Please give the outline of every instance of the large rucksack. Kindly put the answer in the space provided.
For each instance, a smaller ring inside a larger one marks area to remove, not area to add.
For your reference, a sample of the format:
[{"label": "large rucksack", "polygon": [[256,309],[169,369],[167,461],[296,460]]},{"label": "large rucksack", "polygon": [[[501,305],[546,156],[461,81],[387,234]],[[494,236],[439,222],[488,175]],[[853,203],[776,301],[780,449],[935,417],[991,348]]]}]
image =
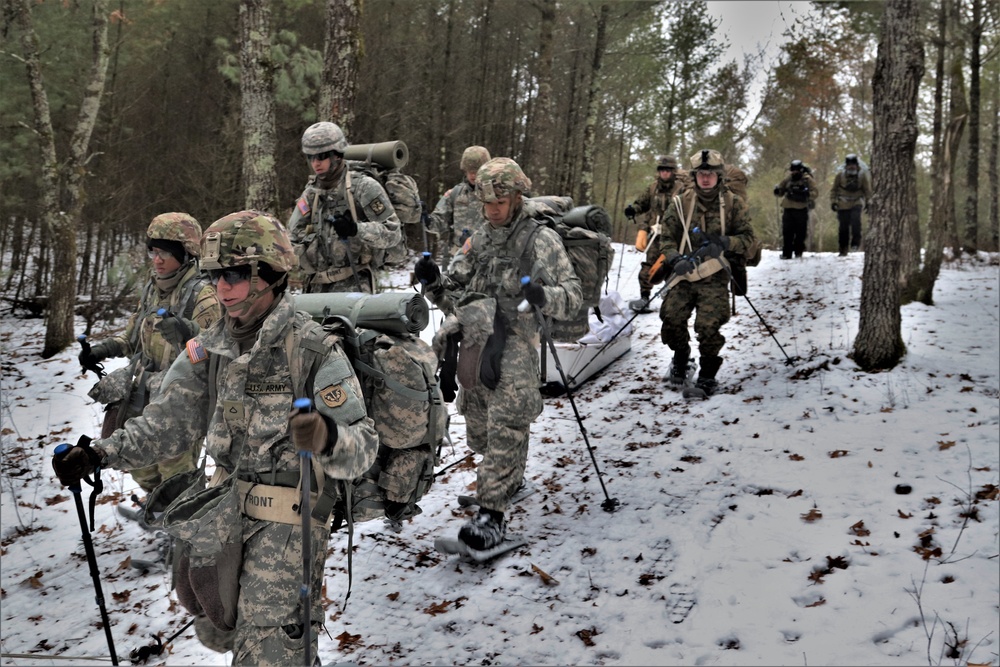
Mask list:
[{"label": "large rucksack", "polygon": [[[573,200],[567,197],[539,197],[530,199],[540,205],[541,213],[536,219],[542,224],[557,232],[581,283],[583,300],[580,308],[572,318],[552,321],[549,333],[556,340],[574,342],[589,332],[589,313],[591,308],[597,308],[614,258],[614,250],[611,244],[611,220],[605,209],[595,205],[573,207]],[[524,267],[524,275],[530,274],[530,267]],[[529,243],[535,232],[531,232],[525,244]]]},{"label": "large rucksack", "polygon": [[[403,225],[420,224],[422,208],[418,185],[412,177],[403,173],[397,168],[387,168],[373,161],[346,160],[348,167],[351,171],[372,177],[382,185],[397,216]],[[383,263],[395,266],[401,266],[407,260],[406,236],[405,231],[401,229],[401,239],[399,243],[385,251]]]}]

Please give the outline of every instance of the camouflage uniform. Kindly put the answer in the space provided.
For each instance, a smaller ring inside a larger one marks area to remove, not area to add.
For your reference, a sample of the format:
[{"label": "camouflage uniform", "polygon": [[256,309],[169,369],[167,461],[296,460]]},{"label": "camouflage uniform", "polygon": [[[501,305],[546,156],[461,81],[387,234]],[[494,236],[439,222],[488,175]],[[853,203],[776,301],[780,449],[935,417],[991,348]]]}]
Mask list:
[{"label": "camouflage uniform", "polygon": [[[718,355],[726,342],[720,330],[730,317],[729,293],[730,275],[729,270],[722,270],[696,282],[681,281],[667,291],[660,309],[662,342],[674,352],[675,362],[686,366],[691,351],[688,321],[693,311],[697,310],[694,328],[699,343],[700,363],[699,378],[714,379],[723,359]],[[697,227],[707,234],[728,236],[730,244],[726,254],[744,255],[754,241],[754,234],[747,205],[743,198],[728,191],[722,180],[722,157],[715,151],[707,151],[712,155],[707,162],[720,174],[719,183],[712,191],[704,192],[695,183],[680,194],[685,213],[693,204],[693,214],[687,235],[676,206],[668,207],[658,245],[649,249],[649,256],[654,258],[662,254],[668,262],[681,255],[680,248],[697,250],[703,241],[690,231]],[[702,164],[702,153],[691,157],[694,171]],[[725,230],[721,223],[720,198],[726,205]]]},{"label": "camouflage uniform", "polygon": [[[301,345],[302,337],[288,334],[316,326],[305,312],[296,312],[291,295],[279,295],[253,341],[238,342],[231,333],[233,324],[229,316],[195,338],[169,369],[160,394],[140,417],[130,420],[110,437],[92,443],[105,454],[102,465],[120,469],[143,465],[160,456],[178,454],[195,438],[206,437],[207,451],[220,467],[241,481],[295,487],[301,463],[288,426],[296,384],[303,386],[303,373],[293,373],[288,353],[289,339]],[[242,565],[235,632],[232,640],[233,664],[291,665],[303,663],[302,616],[299,597],[302,568],[301,526],[253,518],[242,515]],[[317,410],[337,428],[330,431],[336,442],[328,454],[313,456],[313,465],[324,472],[324,485],[362,475],[374,461],[379,441],[372,420],[367,416],[360,385],[336,338],[331,335],[306,375],[314,378],[311,397]],[[248,232],[263,237],[262,246],[278,247],[284,261],[291,259],[281,270],[294,266],[294,256],[280,223],[256,212],[242,212],[219,220],[206,231],[205,239],[240,215]],[[316,656],[317,636],[323,620],[321,592],[330,521],[313,522],[312,611],[312,656]],[[210,388],[212,355],[224,359]],[[259,246],[244,246],[245,258],[256,252],[271,264]],[[271,224],[249,229],[263,218]]]},{"label": "camouflage uniform", "polygon": [[[683,184],[682,180],[678,178],[676,157],[669,155],[659,157],[657,167],[668,167],[672,169],[669,178],[665,180],[659,177],[659,171],[656,179],[635,201],[632,205],[637,215],[636,220],[639,226],[638,233],[645,232],[648,238],[657,233],[662,226],[662,219],[674,195],[678,194]],[[649,271],[651,267],[651,262],[647,260],[642,262],[638,278],[641,298],[648,301],[653,286],[649,281]]]},{"label": "camouflage uniform", "polygon": [[[129,365],[102,378],[90,391],[90,397],[108,405],[102,436],[109,434],[131,417],[141,414],[145,406],[157,393],[163,374],[178,355],[181,348],[165,340],[157,325],[164,319],[156,312],[164,307],[171,313],[192,321],[201,329],[205,329],[221,318],[221,309],[213,286],[200,272],[198,261],[201,228],[194,218],[184,213],[166,213],[155,217],[147,229],[147,239],[175,240],[183,243],[189,258],[171,278],[158,278],[153,270],[142,292],[138,306],[121,334],[95,344],[92,351],[100,358],[131,357]],[[200,457],[202,438],[190,441],[188,450],[145,467],[129,470],[130,475],[147,494],[173,475],[195,469]]]},{"label": "camouflage uniform", "polygon": [[[477,497],[482,509],[504,512],[510,498],[522,482],[527,458],[530,425],[542,411],[538,349],[540,341],[538,324],[534,312],[519,312],[517,307],[523,299],[520,278],[526,272],[544,285],[545,303],[540,312],[547,317],[564,320],[576,314],[582,302],[581,286],[557,233],[542,226],[527,245],[528,234],[539,225],[534,219],[536,203],[522,199],[521,209],[513,212],[512,221],[498,229],[488,222],[475,231],[452,261],[447,274],[428,287],[427,296],[447,313],[453,313],[462,299],[477,294],[496,299],[497,317],[502,319],[507,335],[500,365],[499,383],[492,391],[481,384],[472,389],[460,389],[457,409],[466,417],[467,441],[472,449],[483,456],[477,472]],[[519,186],[522,196],[531,186],[514,161],[499,157],[486,163],[477,173],[477,194],[482,202],[493,196],[502,197],[500,184],[514,168],[525,182]],[[497,184],[489,193],[484,193],[483,186]]]},{"label": "camouflage uniform", "polygon": [[783,246],[781,255],[783,259],[790,259],[793,255],[800,258],[804,251],[808,228],[809,210],[813,208],[818,194],[818,190],[809,170],[800,160],[793,160],[787,175],[774,190],[774,195],[782,197],[780,204],[783,208],[782,225]]},{"label": "camouflage uniform", "polygon": [[862,236],[861,231],[862,211],[866,210],[873,193],[872,186],[871,173],[864,165],[860,164],[857,155],[851,154],[846,157],[845,162],[836,174],[830,191],[831,207],[837,214],[839,225],[839,251],[842,256],[847,254],[849,245],[851,250],[857,250],[861,247]]},{"label": "camouflage uniform", "polygon": [[[338,127],[332,123],[317,123],[306,130],[303,136],[303,152],[308,156],[330,151],[340,158],[338,167],[336,158],[331,160],[332,182],[316,175],[311,176],[304,191],[297,200],[287,225],[301,268],[305,274],[304,292],[351,292],[360,291],[371,293],[375,292],[375,272],[383,263],[386,251],[400,243],[402,238],[401,223],[382,185],[372,177],[349,170],[343,160],[343,152],[349,145]],[[338,238],[331,221],[335,215],[353,216],[347,195],[349,189],[353,199],[359,232],[345,241]]]},{"label": "camouflage uniform", "polygon": [[[448,258],[453,257],[461,248],[467,238],[485,222],[482,212],[482,204],[476,196],[475,187],[466,177],[461,182],[450,189],[442,196],[431,214],[433,232],[443,239],[449,251]],[[480,146],[470,146],[464,151],[460,164],[462,171],[467,172],[476,170],[491,159],[488,150]]]}]

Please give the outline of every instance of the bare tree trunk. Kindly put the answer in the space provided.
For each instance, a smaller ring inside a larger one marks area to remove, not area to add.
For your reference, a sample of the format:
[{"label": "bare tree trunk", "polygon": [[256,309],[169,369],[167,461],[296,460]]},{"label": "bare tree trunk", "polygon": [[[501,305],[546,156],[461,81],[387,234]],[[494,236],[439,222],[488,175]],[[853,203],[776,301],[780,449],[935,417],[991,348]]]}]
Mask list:
[{"label": "bare tree trunk", "polygon": [[980,85],[980,77],[981,61],[980,48],[983,29],[982,16],[982,0],[972,0],[972,22],[969,32],[970,39],[969,52],[970,79],[969,98],[969,136],[966,181],[967,193],[965,205],[965,241],[963,248],[966,253],[975,254],[978,249],[978,196],[980,139],[979,135],[981,90]]},{"label": "bare tree trunk", "polygon": [[318,120],[336,122],[350,139],[355,116],[356,82],[358,64],[363,54],[363,49],[359,25],[362,12],[362,0],[326,0],[326,35],[324,49],[324,62],[318,106]]},{"label": "bare tree trunk", "polygon": [[280,210],[275,163],[276,138],[274,96],[273,90],[274,68],[271,52],[271,0],[240,0],[239,10],[241,82],[241,113],[243,136],[243,156],[242,163],[246,208],[277,214]]},{"label": "bare tree trunk", "polygon": [[77,276],[77,236],[83,204],[83,178],[87,174],[88,154],[91,135],[96,122],[105,84],[108,61],[107,28],[108,17],[105,0],[94,0],[91,13],[92,55],[89,78],[81,100],[76,124],[69,144],[67,158],[61,170],[57,162],[55,140],[49,104],[40,64],[38,39],[27,0],[12,0],[10,7],[22,32],[21,40],[34,112],[34,129],[39,139],[42,175],[41,218],[51,243],[53,270],[49,284],[46,331],[42,357],[50,358],[72,342]]},{"label": "bare tree trunk", "polygon": [[531,123],[527,133],[527,140],[530,147],[526,170],[533,182],[535,193],[544,194],[548,192],[549,180],[547,167],[549,160],[553,124],[552,111],[552,77],[554,42],[554,31],[556,20],[556,7],[555,0],[538,0],[535,4],[540,13],[538,55],[534,75],[537,91]]},{"label": "bare tree trunk", "polygon": [[922,44],[920,40],[918,0],[888,0],[885,5],[873,84],[874,98],[873,165],[873,214],[865,245],[864,276],[861,299],[859,330],[853,349],[853,359],[864,370],[875,371],[894,367],[906,352],[901,333],[899,274],[900,263],[899,252],[902,235],[915,211],[912,199],[915,188],[914,156],[918,131],[916,112],[917,93],[924,69]]},{"label": "bare tree trunk", "polygon": [[[931,207],[923,265],[920,271],[911,278],[901,298],[904,302],[917,300],[928,305],[933,305],[933,289],[940,271],[946,234],[946,225],[944,200],[945,188],[944,179],[932,178],[930,183],[931,191]],[[946,174],[948,167],[944,164],[946,152],[945,145],[948,140],[942,129],[944,107],[945,57],[946,51],[948,2],[941,0],[938,7],[938,30],[935,42],[937,52],[935,68],[935,80],[931,174]]]},{"label": "bare tree trunk", "polygon": [[989,183],[990,209],[989,218],[991,247],[988,249],[995,252],[1000,250],[1000,206],[997,205],[1000,198],[1000,175],[998,175],[998,160],[1000,160],[1000,68],[995,68],[993,86],[993,120],[991,134],[991,142],[988,179]]},{"label": "bare tree trunk", "polygon": [[961,139],[968,117],[969,109],[965,94],[963,66],[964,59],[962,43],[959,37],[963,32],[961,20],[962,0],[956,0],[951,13],[952,37],[950,41],[949,83],[949,130],[954,128],[954,132],[951,136],[952,141],[944,147],[949,151],[948,172],[943,176],[947,179],[945,194],[945,225],[947,237],[947,246],[951,248],[951,257],[956,260],[961,254],[961,241],[958,226],[954,188],[955,180],[955,171]]},{"label": "bare tree trunk", "polygon": [[610,9],[609,4],[605,3],[600,6],[596,37],[590,75],[590,85],[588,90],[587,113],[584,134],[582,169],[580,176],[579,195],[579,200],[581,204],[592,202],[594,194],[594,146],[595,142],[598,107],[601,86],[600,81],[600,72],[606,47],[606,32]]}]

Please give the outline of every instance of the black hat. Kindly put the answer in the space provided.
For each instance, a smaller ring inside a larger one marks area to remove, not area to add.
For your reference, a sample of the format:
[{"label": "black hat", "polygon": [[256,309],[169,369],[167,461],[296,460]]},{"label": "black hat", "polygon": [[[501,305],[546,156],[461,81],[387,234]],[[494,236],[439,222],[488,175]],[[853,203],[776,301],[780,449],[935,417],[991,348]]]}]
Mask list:
[{"label": "black hat", "polygon": [[147,249],[151,249],[155,248],[169,252],[182,265],[185,261],[187,254],[182,243],[178,241],[165,239],[147,239]]}]

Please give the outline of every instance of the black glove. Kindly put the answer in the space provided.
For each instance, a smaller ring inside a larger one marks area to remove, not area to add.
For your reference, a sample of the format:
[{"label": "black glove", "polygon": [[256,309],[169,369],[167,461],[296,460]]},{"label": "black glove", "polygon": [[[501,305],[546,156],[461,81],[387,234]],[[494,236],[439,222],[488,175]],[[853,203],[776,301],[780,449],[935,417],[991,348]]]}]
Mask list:
[{"label": "black glove", "polygon": [[775,186],[775,187],[773,191],[775,196],[782,196],[781,186]]},{"label": "black glove", "polygon": [[338,238],[345,239],[357,235],[358,231],[358,225],[351,216],[341,213],[332,217],[332,223],[336,234]]},{"label": "black glove", "polygon": [[531,282],[527,282],[522,287],[522,292],[525,299],[528,303],[537,308],[541,308],[545,305],[546,299],[543,287],[539,284]]},{"label": "black glove", "polygon": [[414,277],[420,282],[426,285],[430,285],[437,282],[441,274],[440,270],[428,253],[416,262],[414,269]]},{"label": "black glove", "polygon": [[167,313],[155,326],[165,340],[169,343],[176,346],[183,346],[192,338],[200,332],[200,327],[196,322],[174,315]]},{"label": "black glove", "polygon": [[679,275],[686,275],[694,270],[694,264],[686,257],[682,255],[679,255],[670,262],[670,267],[673,273]]},{"label": "black glove", "polygon": [[637,213],[635,209],[632,205],[628,205],[624,210],[624,215],[628,218],[634,218]]},{"label": "black glove", "polygon": [[831,209],[833,212],[837,212],[838,210],[838,204],[834,203],[831,203]]},{"label": "black glove", "polygon": [[107,348],[102,342],[94,345],[84,345],[78,357],[81,367],[85,370],[90,370],[99,366],[99,363],[108,357],[108,352]]},{"label": "black glove", "polygon": [[60,445],[57,450],[64,449],[53,455],[52,465],[56,475],[65,487],[79,487],[80,482],[85,476],[89,475],[98,467],[104,455],[102,451],[91,447],[89,437],[82,435],[76,446]]}]

